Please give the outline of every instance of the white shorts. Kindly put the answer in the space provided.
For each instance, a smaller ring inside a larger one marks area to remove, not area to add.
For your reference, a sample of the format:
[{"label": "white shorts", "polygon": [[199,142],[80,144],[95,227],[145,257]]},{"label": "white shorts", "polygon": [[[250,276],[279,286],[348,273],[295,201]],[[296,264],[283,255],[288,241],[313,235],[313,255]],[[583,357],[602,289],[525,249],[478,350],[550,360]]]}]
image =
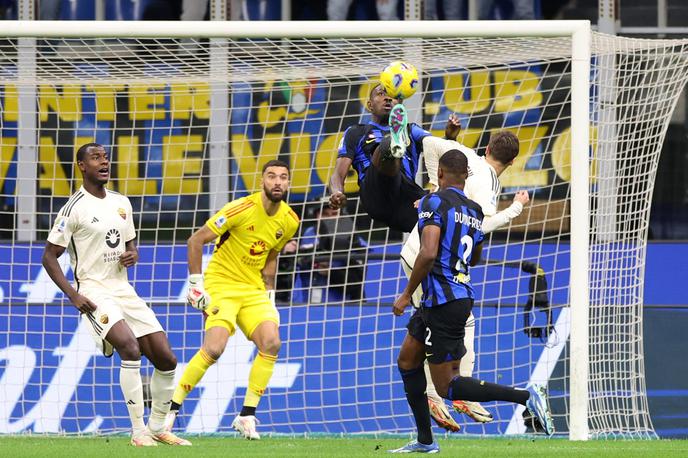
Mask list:
[{"label": "white shorts", "polygon": [[97,344],[101,344],[114,324],[124,319],[136,338],[164,330],[152,310],[134,291],[111,291],[100,289],[79,290],[80,294],[84,295],[98,307],[94,312],[83,314],[83,319],[89,320],[90,324],[89,328]]}]

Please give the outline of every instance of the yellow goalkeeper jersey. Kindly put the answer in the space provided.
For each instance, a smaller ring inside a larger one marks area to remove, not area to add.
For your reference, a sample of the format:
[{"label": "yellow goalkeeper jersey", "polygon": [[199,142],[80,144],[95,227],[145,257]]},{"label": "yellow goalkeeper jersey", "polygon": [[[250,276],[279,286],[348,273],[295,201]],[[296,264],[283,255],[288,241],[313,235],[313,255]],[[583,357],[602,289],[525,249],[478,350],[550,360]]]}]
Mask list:
[{"label": "yellow goalkeeper jersey", "polygon": [[229,202],[206,222],[206,226],[217,235],[214,252],[204,274],[206,279],[220,279],[228,282],[249,285],[264,290],[265,286],[262,278],[261,271],[265,265],[270,250],[280,251],[296,232],[300,219],[286,203],[281,202],[278,212],[270,217],[264,209],[261,198],[262,191],[246,197]]}]

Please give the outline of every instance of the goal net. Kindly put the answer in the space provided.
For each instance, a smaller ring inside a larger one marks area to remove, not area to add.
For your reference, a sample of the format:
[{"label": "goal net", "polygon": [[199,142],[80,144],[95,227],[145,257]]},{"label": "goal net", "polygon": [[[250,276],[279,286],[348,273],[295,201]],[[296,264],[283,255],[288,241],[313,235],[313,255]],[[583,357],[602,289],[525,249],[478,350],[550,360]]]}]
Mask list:
[{"label": "goal net", "polygon": [[[260,190],[260,169],[267,160],[279,158],[289,163],[292,171],[288,202],[301,217],[301,227],[279,260],[277,299],[283,344],[271,383],[258,408],[261,432],[300,434],[409,433],[414,427],[395,362],[409,316],[394,318],[390,306],[407,281],[398,261],[403,236],[371,221],[359,205],[355,173],[345,180],[349,202],[343,214],[333,216],[323,203],[343,132],[350,125],[369,121],[366,101],[377,74],[389,61],[404,59],[418,66],[423,87],[407,103],[412,120],[439,137],[451,112],[461,116],[460,142],[483,153],[491,132],[507,128],[520,138],[520,155],[500,179],[503,189],[500,208],[508,206],[516,190],[529,190],[532,201],[515,221],[487,237],[483,263],[471,271],[477,291],[474,377],[523,388],[531,382],[546,383],[558,433],[567,434],[572,420],[571,322],[580,305],[589,316],[585,387],[590,436],[654,437],[646,396],[642,330],[645,253],[652,190],[664,136],[676,101],[688,78],[687,41],[640,40],[592,34],[589,81],[589,111],[589,185],[585,196],[590,213],[571,218],[571,179],[582,172],[571,167],[572,83],[572,37],[538,37],[528,31],[508,37],[460,38],[397,38],[403,31],[377,38],[174,38],[176,25],[166,24],[170,31],[157,37],[68,37],[17,33],[0,41],[0,392],[0,432],[90,433],[126,430],[130,425],[118,383],[118,362],[100,356],[76,310],[50,280],[41,265],[41,252],[55,215],[81,183],[74,155],[79,145],[93,141],[103,144],[111,155],[111,188],[129,197],[134,207],[141,261],[128,274],[140,295],[153,307],[179,360],[177,377],[202,343],[202,315],[186,305],[186,238],[226,202]],[[226,432],[242,404],[255,348],[239,333],[185,402],[176,426],[181,432]],[[523,419],[523,409],[507,403],[485,403],[495,421],[482,425],[455,414],[465,433],[516,434],[533,430]],[[577,227],[587,230],[587,301],[572,308],[571,236]],[[66,252],[61,260],[70,279]]]}]

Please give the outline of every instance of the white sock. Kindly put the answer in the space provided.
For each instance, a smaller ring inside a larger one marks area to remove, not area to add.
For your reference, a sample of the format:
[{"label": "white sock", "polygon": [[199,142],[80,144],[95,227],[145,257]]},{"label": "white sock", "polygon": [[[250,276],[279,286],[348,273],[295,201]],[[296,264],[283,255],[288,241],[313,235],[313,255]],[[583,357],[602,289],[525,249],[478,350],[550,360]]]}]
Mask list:
[{"label": "white sock", "polygon": [[439,402],[443,402],[443,400],[438,394],[432,380],[429,368],[428,360],[424,360],[424,368],[426,379],[426,394],[428,398]]},{"label": "white sock", "polygon": [[474,341],[475,333],[475,319],[471,311],[471,313],[467,320],[465,328],[464,345],[467,351],[465,355],[461,359],[459,369],[460,376],[465,377],[472,377],[475,361]]},{"label": "white sock", "polygon": [[148,426],[151,431],[158,432],[164,428],[164,420],[170,408],[172,398],[175,388],[174,377],[175,379],[175,370],[167,371],[160,371],[155,368],[150,384],[150,388],[152,401],[151,410]]},{"label": "white sock", "polygon": [[144,417],[144,408],[142,382],[140,370],[141,366],[141,361],[128,361],[122,360],[120,372],[120,384],[132,424],[134,434],[145,429]]}]

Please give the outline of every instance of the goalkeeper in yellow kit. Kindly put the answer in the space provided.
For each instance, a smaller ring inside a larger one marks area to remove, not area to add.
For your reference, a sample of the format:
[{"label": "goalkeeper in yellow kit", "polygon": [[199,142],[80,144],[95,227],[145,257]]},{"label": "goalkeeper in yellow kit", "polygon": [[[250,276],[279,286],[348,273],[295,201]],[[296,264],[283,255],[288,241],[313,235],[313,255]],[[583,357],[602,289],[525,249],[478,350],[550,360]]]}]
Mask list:
[{"label": "goalkeeper in yellow kit", "polygon": [[[170,429],[183,400],[222,354],[230,337],[238,327],[257,347],[258,351],[250,370],[248,388],[241,413],[233,420],[232,427],[247,439],[261,439],[256,430],[255,410],[271,378],[281,344],[278,330],[279,316],[274,301],[274,286],[278,253],[293,236],[299,226],[299,218],[283,200],[288,190],[290,175],[288,164],[273,159],[265,164],[262,171],[262,191],[228,203],[188,239],[189,288],[187,298],[190,305],[206,313],[205,335],[202,347],[189,362],[174,393],[172,405],[166,424]],[[203,245],[215,240],[215,249],[205,272],[201,273]]]}]

